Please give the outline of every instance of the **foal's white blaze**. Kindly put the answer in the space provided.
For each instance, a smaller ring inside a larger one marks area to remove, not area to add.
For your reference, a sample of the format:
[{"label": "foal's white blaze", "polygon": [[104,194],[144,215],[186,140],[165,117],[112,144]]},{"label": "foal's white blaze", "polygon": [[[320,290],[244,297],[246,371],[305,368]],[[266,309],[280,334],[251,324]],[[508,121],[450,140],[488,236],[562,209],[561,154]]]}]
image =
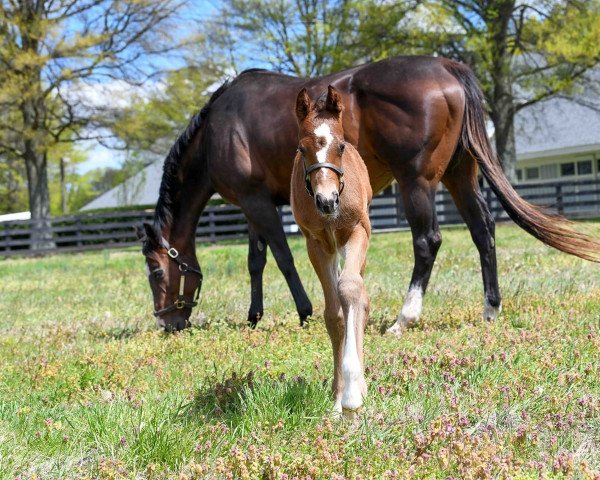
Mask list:
[{"label": "foal's white blaze", "polygon": [[498,307],[491,306],[486,298],[484,298],[484,308],[483,319],[487,321],[493,321],[497,318],[500,313],[502,309],[501,303]]},{"label": "foal's white blaze", "polygon": [[350,410],[355,410],[361,407],[363,402],[361,387],[363,376],[362,369],[358,355],[356,343],[355,324],[356,320],[353,306],[350,305],[346,327],[346,333],[343,357],[342,362],[342,373],[344,381],[344,388],[342,396],[342,408]]},{"label": "foal's white blaze", "polygon": [[330,127],[325,122],[320,125],[314,130],[315,136],[325,138],[326,144],[320,150],[316,152],[317,161],[320,163],[326,162],[327,156],[327,152],[330,146],[333,141],[333,136],[331,133]]}]

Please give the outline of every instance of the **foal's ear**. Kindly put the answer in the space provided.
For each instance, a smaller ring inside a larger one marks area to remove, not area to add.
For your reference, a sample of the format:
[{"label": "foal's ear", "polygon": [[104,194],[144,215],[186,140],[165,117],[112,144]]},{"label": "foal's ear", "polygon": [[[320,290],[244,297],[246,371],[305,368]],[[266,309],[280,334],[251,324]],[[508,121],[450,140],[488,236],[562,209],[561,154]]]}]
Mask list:
[{"label": "foal's ear", "polygon": [[310,108],[310,98],[307,92],[306,88],[302,88],[302,89],[298,94],[296,102],[296,113],[298,121],[301,122],[306,118],[309,112]]},{"label": "foal's ear", "polygon": [[330,85],[329,84],[325,107],[327,111],[336,114],[340,114],[343,109],[343,105],[341,96],[337,89]]}]

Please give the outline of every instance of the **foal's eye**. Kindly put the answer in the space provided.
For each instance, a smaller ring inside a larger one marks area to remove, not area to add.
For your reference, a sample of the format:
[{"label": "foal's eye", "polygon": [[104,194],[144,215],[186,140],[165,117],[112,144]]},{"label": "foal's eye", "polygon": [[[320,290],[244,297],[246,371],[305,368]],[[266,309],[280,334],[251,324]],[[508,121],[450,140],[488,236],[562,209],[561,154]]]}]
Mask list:
[{"label": "foal's eye", "polygon": [[346,143],[340,143],[339,146],[339,154],[340,156],[344,153],[346,145],[344,144]]},{"label": "foal's eye", "polygon": [[306,153],[306,149],[303,147],[305,146],[299,145],[297,149],[297,153],[298,152],[303,155]]}]

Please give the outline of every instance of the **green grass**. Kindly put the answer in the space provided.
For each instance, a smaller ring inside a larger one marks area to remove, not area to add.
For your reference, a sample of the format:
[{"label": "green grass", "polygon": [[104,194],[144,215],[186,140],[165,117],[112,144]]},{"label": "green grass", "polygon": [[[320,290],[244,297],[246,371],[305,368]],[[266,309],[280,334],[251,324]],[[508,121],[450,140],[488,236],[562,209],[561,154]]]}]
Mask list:
[{"label": "green grass", "polygon": [[[465,229],[447,229],[424,304],[422,323],[399,339],[380,335],[399,312],[412,268],[411,236],[406,232],[373,235],[365,280],[371,300],[371,314],[365,344],[369,393],[364,408],[354,421],[335,419],[330,413],[331,348],[322,322],[322,295],[300,237],[290,241],[297,265],[316,312],[309,328],[300,330],[291,295],[271,258],[265,274],[265,317],[254,332],[245,327],[249,287],[246,265],[246,244],[200,246],[198,253],[206,277],[198,322],[203,325],[173,336],[155,330],[141,253],[131,250],[0,261],[0,478],[182,478],[536,478],[598,478],[600,468],[600,267],[552,250],[512,226],[500,226],[497,233],[500,280],[505,306],[500,319],[491,325],[480,321],[483,295],[477,254]],[[582,225],[599,239],[600,223]]]}]

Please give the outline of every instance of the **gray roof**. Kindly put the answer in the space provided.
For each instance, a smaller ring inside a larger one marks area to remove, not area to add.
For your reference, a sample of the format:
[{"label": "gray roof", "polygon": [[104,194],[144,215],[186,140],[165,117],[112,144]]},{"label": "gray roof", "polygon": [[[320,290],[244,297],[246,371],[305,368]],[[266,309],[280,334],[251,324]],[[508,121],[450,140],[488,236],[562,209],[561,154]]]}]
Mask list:
[{"label": "gray roof", "polygon": [[574,153],[600,149],[600,108],[594,108],[591,98],[583,98],[579,97],[575,100],[557,97],[533,105],[524,109],[517,114],[515,121],[515,135],[517,155],[518,159],[524,159],[555,155],[563,153]]},{"label": "gray roof", "polygon": [[82,211],[96,209],[119,207],[127,206],[148,205],[154,206],[157,202],[160,184],[162,177],[163,160],[159,160],[151,164],[138,173],[121,184],[106,192],[81,208]]}]

